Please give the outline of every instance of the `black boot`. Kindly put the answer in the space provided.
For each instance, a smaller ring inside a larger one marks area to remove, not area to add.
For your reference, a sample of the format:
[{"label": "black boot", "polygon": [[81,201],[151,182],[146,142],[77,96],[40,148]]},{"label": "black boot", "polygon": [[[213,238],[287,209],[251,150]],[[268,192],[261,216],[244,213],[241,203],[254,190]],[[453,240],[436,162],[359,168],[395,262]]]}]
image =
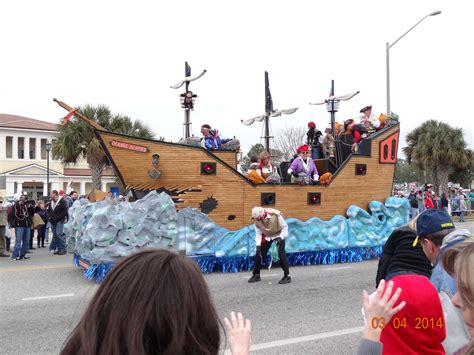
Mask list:
[{"label": "black boot", "polygon": [[279,282],[279,284],[286,284],[291,282],[291,278],[288,274],[287,276],[284,276]]},{"label": "black boot", "polygon": [[261,279],[259,274],[254,274],[248,281],[249,283],[253,283],[261,281]]}]

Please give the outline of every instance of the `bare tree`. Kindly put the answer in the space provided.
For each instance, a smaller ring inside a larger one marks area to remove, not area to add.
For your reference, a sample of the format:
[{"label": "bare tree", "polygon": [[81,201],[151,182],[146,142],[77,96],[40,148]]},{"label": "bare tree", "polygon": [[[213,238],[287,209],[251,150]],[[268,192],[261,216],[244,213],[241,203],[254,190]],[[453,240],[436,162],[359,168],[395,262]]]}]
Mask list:
[{"label": "bare tree", "polygon": [[282,157],[286,160],[290,160],[296,152],[297,148],[306,142],[306,130],[304,126],[300,127],[286,127],[278,132],[275,137],[274,142],[275,147],[278,151],[282,152]]}]

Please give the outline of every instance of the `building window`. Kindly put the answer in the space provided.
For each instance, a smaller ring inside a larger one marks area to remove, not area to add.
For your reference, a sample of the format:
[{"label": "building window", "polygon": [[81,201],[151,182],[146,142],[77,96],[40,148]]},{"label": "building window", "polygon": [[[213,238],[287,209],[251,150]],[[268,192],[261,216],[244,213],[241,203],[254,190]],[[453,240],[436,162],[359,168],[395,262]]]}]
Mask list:
[{"label": "building window", "polygon": [[42,160],[46,160],[47,158],[46,147],[47,139],[43,139],[42,137],[41,142],[41,158]]},{"label": "building window", "polygon": [[24,149],[25,147],[25,141],[24,137],[18,137],[18,159],[25,159]]},{"label": "building window", "polygon": [[13,156],[13,137],[9,136],[7,136],[6,139],[6,145],[5,149],[6,153],[6,158],[12,158]]},{"label": "building window", "polygon": [[32,159],[36,159],[36,138],[30,138],[29,141],[29,158]]},{"label": "building window", "polygon": [[57,139],[51,139],[51,145],[52,143],[51,147],[50,156],[50,160],[53,160],[53,147],[55,146]]}]

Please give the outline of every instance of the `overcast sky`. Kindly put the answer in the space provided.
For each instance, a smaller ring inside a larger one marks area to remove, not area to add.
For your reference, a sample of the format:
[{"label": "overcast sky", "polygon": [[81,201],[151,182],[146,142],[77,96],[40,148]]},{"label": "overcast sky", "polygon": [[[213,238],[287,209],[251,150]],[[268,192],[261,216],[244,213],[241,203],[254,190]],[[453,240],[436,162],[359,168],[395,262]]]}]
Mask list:
[{"label": "overcast sky", "polygon": [[157,135],[175,141],[182,136],[183,111],[179,103],[180,91],[169,88],[184,76],[184,61],[189,61],[194,75],[206,68],[208,72],[198,81],[191,83],[190,89],[199,95],[192,115],[193,133],[198,135],[201,124],[206,123],[218,128],[222,137],[236,136],[241,139],[244,151],[260,140],[262,123],[243,127],[239,121],[264,112],[264,70],[269,72],[271,90],[275,108],[301,107],[295,114],[272,119],[273,134],[289,126],[305,126],[311,119],[322,130],[328,125],[329,115],[324,106],[308,106],[309,102],[328,97],[331,79],[335,80],[336,95],[360,90],[360,94],[347,102],[342,102],[337,117],[338,121],[359,116],[360,107],[372,104],[375,115],[386,111],[385,43],[394,41],[425,15],[439,9],[443,14],[427,18],[390,50],[391,68],[391,109],[400,116],[402,136],[428,119],[437,119],[463,129],[469,146],[474,147],[474,130],[472,102],[474,76],[473,66],[474,2],[426,0],[410,1],[255,1],[89,1],[33,1],[3,1],[0,7],[1,52],[0,57],[0,112],[56,122],[67,113],[51,100],[55,97],[71,105],[104,103],[114,111],[147,122]]}]

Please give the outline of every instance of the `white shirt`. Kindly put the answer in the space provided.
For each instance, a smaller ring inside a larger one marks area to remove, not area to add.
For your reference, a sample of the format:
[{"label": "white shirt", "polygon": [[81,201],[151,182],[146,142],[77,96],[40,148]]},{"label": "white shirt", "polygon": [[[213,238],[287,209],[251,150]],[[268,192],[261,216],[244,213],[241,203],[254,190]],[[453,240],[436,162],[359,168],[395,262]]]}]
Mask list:
[{"label": "white shirt", "polygon": [[62,198],[62,196],[59,196],[57,201],[52,200],[51,203],[52,209],[54,210],[56,206],[57,206],[59,202]]},{"label": "white shirt", "polygon": [[[287,224],[281,215],[280,216],[279,214],[278,219],[279,224],[282,229],[281,229],[280,233],[274,235],[270,237],[265,236],[265,240],[268,241],[273,240],[277,238],[285,239],[288,235],[288,226]],[[255,238],[256,244],[257,246],[261,246],[262,235],[262,231],[255,225]],[[266,218],[270,220],[271,216],[269,213]]]}]

